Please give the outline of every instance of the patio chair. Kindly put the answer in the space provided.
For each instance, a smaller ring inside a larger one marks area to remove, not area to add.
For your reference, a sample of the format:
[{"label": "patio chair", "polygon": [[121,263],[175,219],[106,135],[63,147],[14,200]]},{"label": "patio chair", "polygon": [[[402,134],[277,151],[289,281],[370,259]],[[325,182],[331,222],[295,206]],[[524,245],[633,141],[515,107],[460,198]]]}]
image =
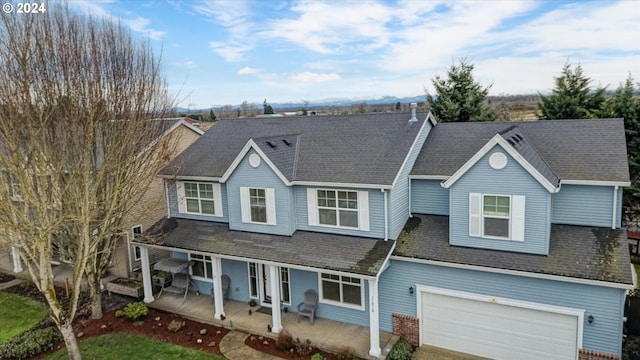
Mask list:
[{"label": "patio chair", "polygon": [[[223,298],[228,301],[229,290],[230,286],[230,277],[226,274],[222,274],[221,277],[222,290]],[[214,302],[214,289],[212,286],[211,291],[211,300],[213,304]]]},{"label": "patio chair", "polygon": [[309,318],[311,326],[313,325],[316,311],[318,304],[318,295],[316,291],[312,289],[310,289],[304,292],[304,302],[298,303],[298,323],[300,320],[300,316],[305,316]]}]

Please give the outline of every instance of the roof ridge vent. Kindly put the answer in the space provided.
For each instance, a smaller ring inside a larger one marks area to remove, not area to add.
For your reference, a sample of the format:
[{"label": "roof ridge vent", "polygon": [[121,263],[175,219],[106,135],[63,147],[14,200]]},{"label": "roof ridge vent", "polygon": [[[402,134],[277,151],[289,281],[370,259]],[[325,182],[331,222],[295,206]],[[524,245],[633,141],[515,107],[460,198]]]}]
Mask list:
[{"label": "roof ridge vent", "polygon": [[278,146],[270,141],[266,141],[267,145],[268,145],[272,148],[276,148]]},{"label": "roof ridge vent", "polygon": [[283,143],[288,146],[291,146],[292,144],[289,140],[285,139],[282,139]]},{"label": "roof ridge vent", "polygon": [[418,120],[416,114],[417,103],[413,102],[409,104],[410,105],[412,116],[409,122],[417,122]]}]

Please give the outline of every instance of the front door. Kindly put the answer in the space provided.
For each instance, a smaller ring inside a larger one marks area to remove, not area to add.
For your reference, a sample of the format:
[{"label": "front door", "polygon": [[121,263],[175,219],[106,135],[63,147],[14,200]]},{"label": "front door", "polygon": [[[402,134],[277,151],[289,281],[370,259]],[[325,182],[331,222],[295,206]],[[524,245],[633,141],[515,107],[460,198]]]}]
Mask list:
[{"label": "front door", "polygon": [[249,279],[249,287],[250,297],[254,299],[260,299],[260,305],[267,307],[271,307],[272,299],[271,287],[272,281],[277,281],[280,292],[282,303],[286,305],[290,305],[290,279],[289,268],[285,267],[278,267],[279,279],[272,279],[271,275],[268,268],[265,264],[253,263],[248,263]]}]

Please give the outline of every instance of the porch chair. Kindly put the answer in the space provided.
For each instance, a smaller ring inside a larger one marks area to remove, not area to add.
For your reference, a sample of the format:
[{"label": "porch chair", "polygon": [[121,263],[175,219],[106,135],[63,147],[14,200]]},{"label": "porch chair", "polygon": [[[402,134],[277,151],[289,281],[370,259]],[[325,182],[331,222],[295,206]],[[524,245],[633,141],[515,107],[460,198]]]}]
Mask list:
[{"label": "porch chair", "polygon": [[[222,290],[223,298],[226,300],[228,300],[230,284],[230,277],[226,274],[222,274],[221,277]],[[211,291],[211,302],[214,303],[214,289],[212,286]]]},{"label": "porch chair", "polygon": [[316,291],[312,289],[310,289],[304,292],[304,301],[297,305],[298,311],[298,322],[300,322],[300,316],[305,316],[309,318],[311,326],[313,325],[316,314],[315,314],[318,304],[318,295]]}]

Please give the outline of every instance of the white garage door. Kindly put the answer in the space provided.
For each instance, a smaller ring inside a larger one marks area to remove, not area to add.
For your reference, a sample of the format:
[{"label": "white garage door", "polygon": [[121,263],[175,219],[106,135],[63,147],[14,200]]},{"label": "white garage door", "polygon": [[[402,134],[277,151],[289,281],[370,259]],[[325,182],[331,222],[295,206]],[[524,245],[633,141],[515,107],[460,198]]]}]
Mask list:
[{"label": "white garage door", "polygon": [[[422,292],[421,316],[422,336],[421,343],[495,359],[576,359],[578,345],[578,316],[523,307],[501,304],[502,301],[494,302],[426,292]],[[512,304],[516,302],[506,302]]]}]

